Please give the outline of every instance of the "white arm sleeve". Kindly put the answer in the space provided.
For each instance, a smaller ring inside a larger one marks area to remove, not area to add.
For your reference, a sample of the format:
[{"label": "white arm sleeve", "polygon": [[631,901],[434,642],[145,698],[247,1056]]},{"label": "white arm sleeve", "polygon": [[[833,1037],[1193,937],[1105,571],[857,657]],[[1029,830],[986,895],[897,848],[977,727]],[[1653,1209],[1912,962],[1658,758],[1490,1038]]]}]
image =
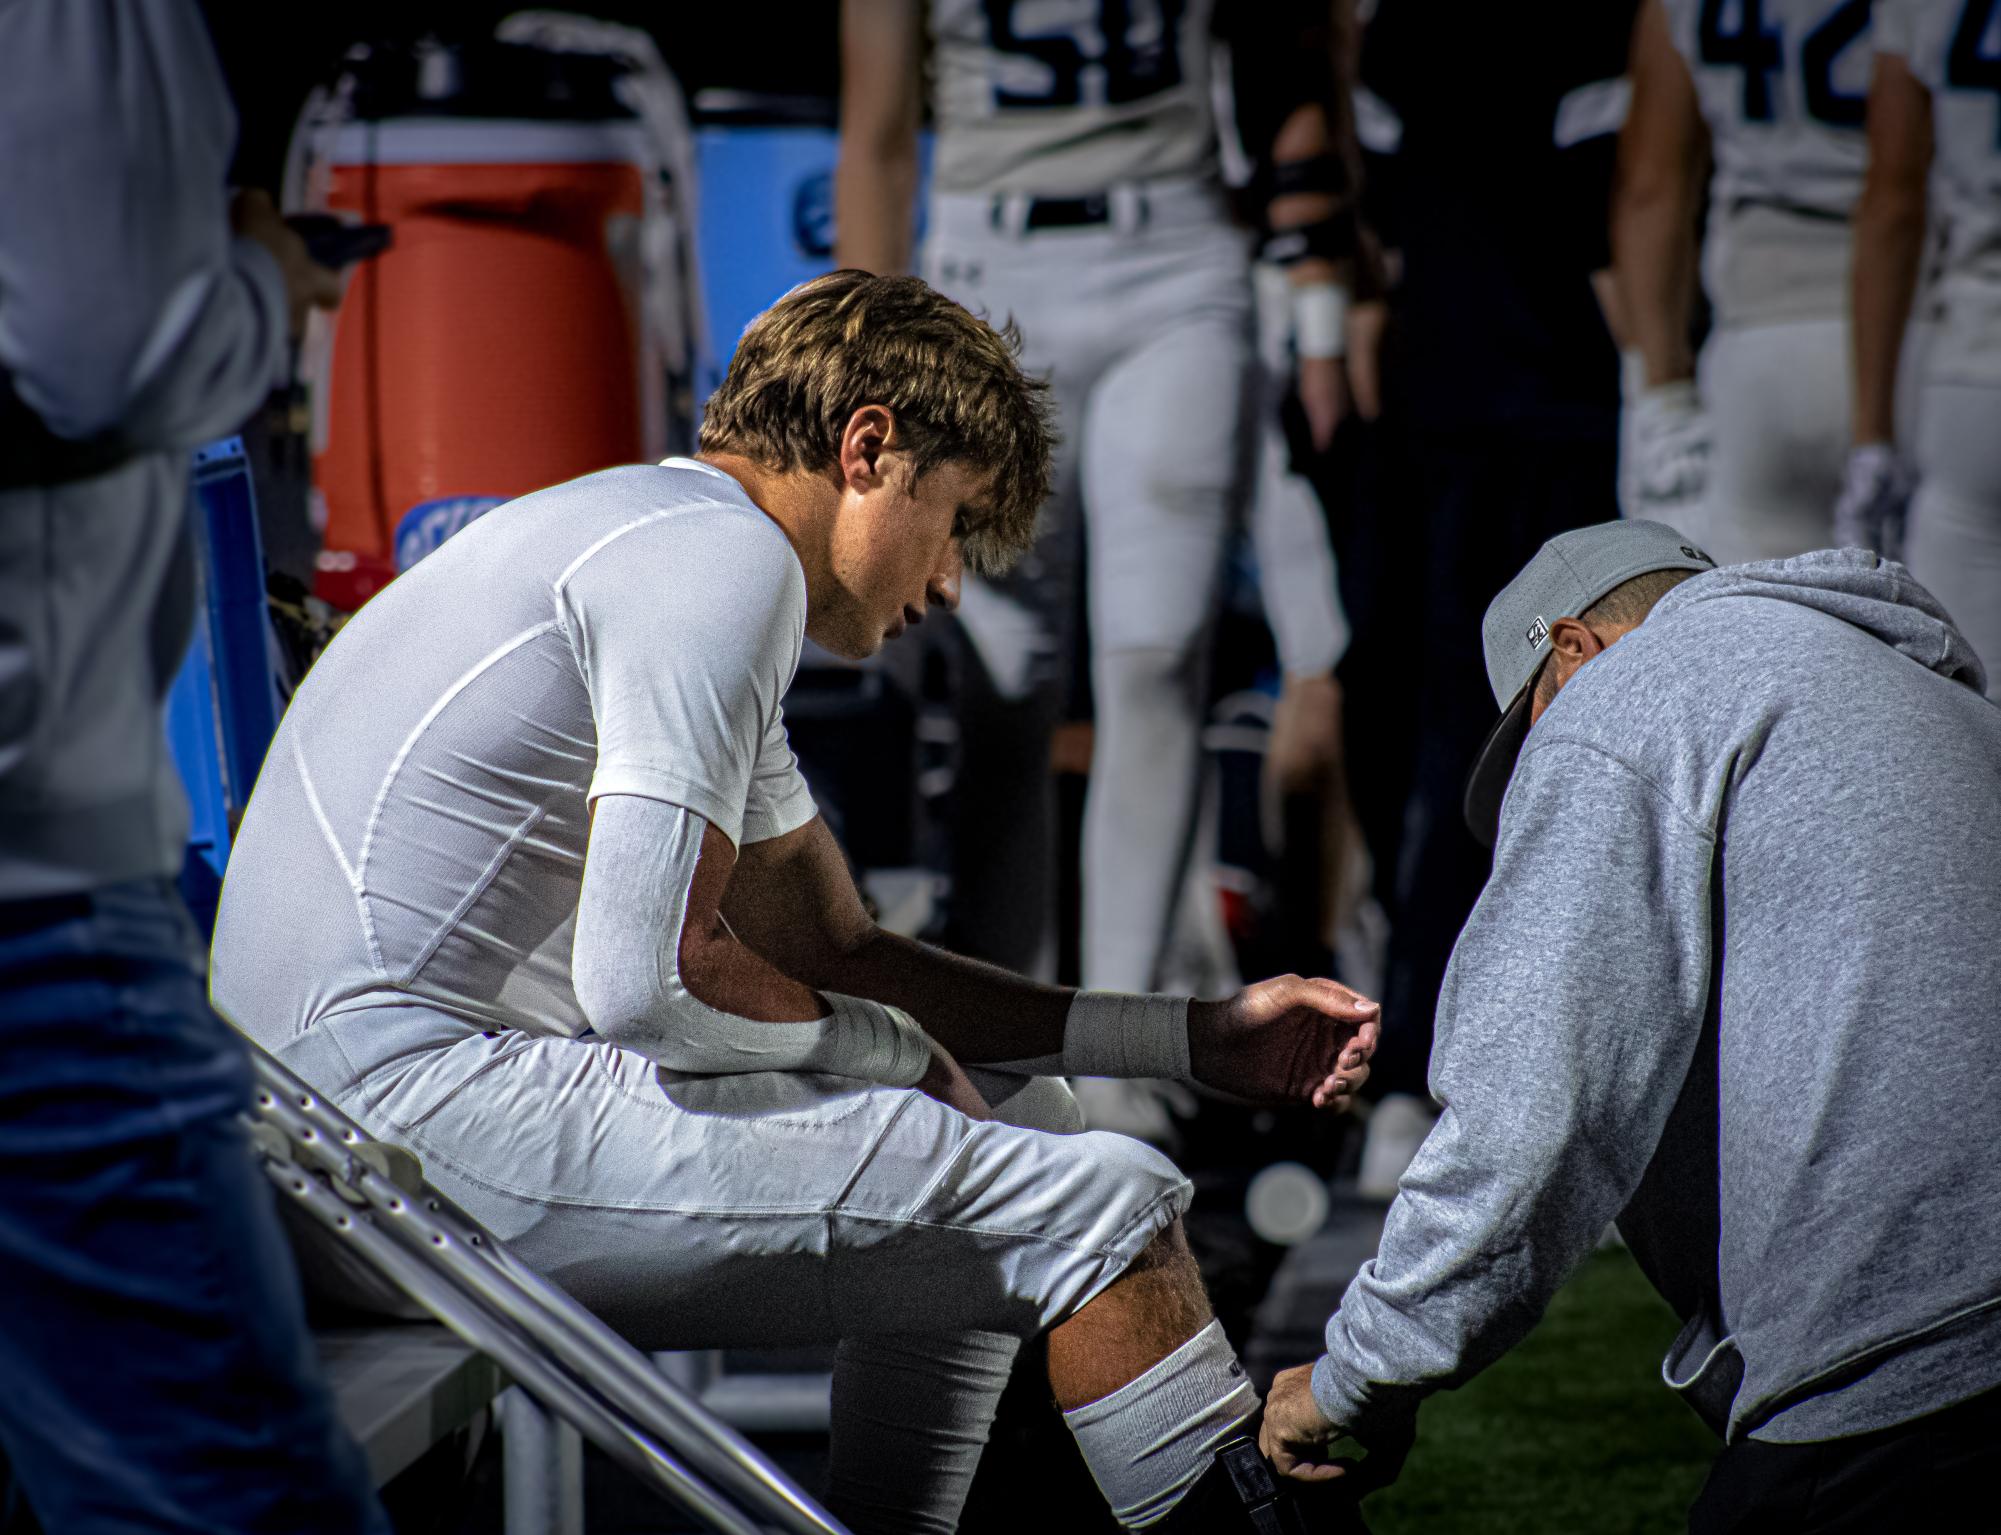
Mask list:
[{"label": "white arm sleeve", "polygon": [[697,868],[705,821],[677,804],[613,793],[597,801],[579,903],[572,960],[573,988],[595,1032],[670,1069],[708,1075],[771,1071],[819,1071],[900,1086],[911,1086],[923,1075],[932,1054],[923,1032],[905,1013],[865,999],[827,994],[832,1013],[826,1018],[801,1022],[766,1022],[719,1011],[688,992],[677,969],[688,892]]}]

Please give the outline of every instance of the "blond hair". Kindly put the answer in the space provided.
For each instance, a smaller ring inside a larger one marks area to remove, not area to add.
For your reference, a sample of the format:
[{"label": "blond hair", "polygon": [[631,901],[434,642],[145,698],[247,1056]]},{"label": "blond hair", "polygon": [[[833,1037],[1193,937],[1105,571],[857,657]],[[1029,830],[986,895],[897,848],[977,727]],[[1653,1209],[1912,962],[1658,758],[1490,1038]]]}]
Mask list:
[{"label": "blond hair", "polygon": [[918,476],[947,463],[960,463],[992,479],[986,500],[961,530],[967,560],[978,570],[1002,571],[1032,544],[1038,509],[1049,493],[1054,437],[1047,383],[1021,371],[1019,333],[1011,323],[998,331],[917,278],[840,270],[798,286],[750,324],[738,345],[724,381],[705,407],[699,442],[701,451],[737,453],[777,470],[824,470],[836,465],[842,436],[854,411],[871,404],[887,408],[893,416],[892,442],[908,455]]}]

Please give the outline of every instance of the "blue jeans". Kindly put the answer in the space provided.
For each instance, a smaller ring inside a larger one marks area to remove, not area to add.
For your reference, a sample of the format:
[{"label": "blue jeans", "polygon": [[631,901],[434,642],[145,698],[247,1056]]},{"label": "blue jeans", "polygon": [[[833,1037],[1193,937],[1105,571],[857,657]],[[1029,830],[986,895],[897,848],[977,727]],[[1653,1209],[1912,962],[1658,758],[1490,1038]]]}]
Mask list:
[{"label": "blue jeans", "polygon": [[251,1093],[243,1046],[206,1006],[200,948],[171,884],[144,880],[75,897],[0,904],[0,1420],[0,1441],[29,1506],[50,1535],[389,1533],[358,1448],[338,1421],[306,1328],[296,1274],[267,1185],[238,1118]]}]

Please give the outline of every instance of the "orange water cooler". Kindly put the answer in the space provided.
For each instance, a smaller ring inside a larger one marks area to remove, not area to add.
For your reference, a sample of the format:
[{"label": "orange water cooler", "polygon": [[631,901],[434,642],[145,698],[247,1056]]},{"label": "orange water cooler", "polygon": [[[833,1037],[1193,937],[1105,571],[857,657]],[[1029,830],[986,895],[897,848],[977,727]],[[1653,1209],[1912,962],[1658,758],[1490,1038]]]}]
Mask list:
[{"label": "orange water cooler", "polygon": [[325,516],[316,593],[338,609],[356,608],[395,575],[397,526],[414,508],[448,499],[467,505],[504,499],[610,465],[662,457],[666,434],[664,371],[643,321],[641,244],[649,171],[636,123],[410,114],[322,128],[314,145],[319,201],[335,213],[393,229],[392,248],[354,270],[320,359],[314,471],[316,514]]}]

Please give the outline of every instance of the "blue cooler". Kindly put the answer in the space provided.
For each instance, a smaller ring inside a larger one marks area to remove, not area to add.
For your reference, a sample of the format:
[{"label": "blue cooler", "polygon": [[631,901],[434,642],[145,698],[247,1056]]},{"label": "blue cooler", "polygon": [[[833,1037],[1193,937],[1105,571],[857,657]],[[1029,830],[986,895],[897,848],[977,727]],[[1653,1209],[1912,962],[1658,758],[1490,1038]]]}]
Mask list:
[{"label": "blue cooler", "polygon": [[[699,248],[712,360],[708,376],[697,381],[702,399],[714,390],[745,326],[792,287],[831,268],[834,239],[833,175],[839,150],[834,101],[711,90],[698,93],[693,105],[701,198]],[[930,142],[927,134],[920,139],[920,188],[928,177]],[[921,236],[923,210],[921,190],[917,226]]]}]

